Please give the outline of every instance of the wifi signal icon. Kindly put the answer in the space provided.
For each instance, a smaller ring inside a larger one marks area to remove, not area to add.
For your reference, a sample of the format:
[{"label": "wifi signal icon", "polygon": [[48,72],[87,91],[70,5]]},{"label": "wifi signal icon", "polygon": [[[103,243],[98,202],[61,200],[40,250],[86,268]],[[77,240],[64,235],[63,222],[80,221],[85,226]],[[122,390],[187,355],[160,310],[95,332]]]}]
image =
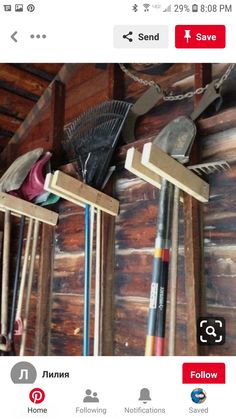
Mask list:
[{"label": "wifi signal icon", "polygon": [[143,4],[144,10],[145,12],[149,12],[150,4]]}]

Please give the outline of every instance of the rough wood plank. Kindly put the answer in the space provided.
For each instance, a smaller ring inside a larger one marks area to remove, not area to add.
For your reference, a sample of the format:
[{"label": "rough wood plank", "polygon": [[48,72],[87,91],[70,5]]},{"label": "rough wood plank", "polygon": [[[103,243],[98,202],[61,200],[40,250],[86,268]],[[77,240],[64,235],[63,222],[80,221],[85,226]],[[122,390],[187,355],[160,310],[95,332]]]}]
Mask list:
[{"label": "rough wood plank", "polygon": [[236,127],[236,108],[234,107],[235,108],[230,108],[218,113],[217,114],[207,118],[200,119],[197,125],[200,133],[204,135],[207,135],[216,133],[230,129]]},{"label": "rough wood plank", "polygon": [[[22,124],[11,140],[13,142],[19,142],[20,140],[27,132],[32,130],[32,128],[40,118],[48,105],[52,94],[51,85],[48,85],[48,82],[46,82],[46,85],[40,95],[42,95],[30,112],[27,117]],[[55,80],[59,80],[63,82],[63,83],[67,83],[71,77],[76,71],[79,65],[73,64],[65,64],[61,69],[57,76],[56,75]],[[8,71],[5,67],[1,70]],[[0,65],[0,68],[7,65]],[[16,69],[18,72],[23,70]],[[1,155],[1,158],[4,158],[4,155]],[[44,127],[44,135],[45,133],[45,125]],[[1,78],[1,71],[0,73],[0,80]]]},{"label": "rough wood plank", "polygon": [[50,183],[50,190],[57,194],[57,195],[62,196],[69,201],[81,205],[81,202],[90,204],[99,209],[109,214],[114,216],[118,214],[119,206],[119,202],[113,198],[85,184],[84,183],[65,174],[60,171],[56,171],[53,175],[49,174],[47,175],[45,183],[45,189],[48,190],[48,183]]},{"label": "rough wood plank", "polygon": [[6,115],[2,113],[0,113],[0,130],[4,130],[14,132],[18,129],[22,122],[22,120],[18,119],[13,116]]},{"label": "rough wood plank", "polygon": [[17,88],[19,88],[28,92],[32,93],[37,96],[40,97],[44,91],[48,86],[48,82],[32,74],[27,73],[23,70],[17,68],[12,65],[8,64],[0,64],[0,80],[8,83],[12,85]]},{"label": "rough wood plank", "polygon": [[125,168],[138,177],[139,177],[154,186],[160,189],[161,185],[161,177],[157,174],[152,171],[142,164],[141,159],[142,161],[142,154],[137,151],[134,147],[131,147],[127,152],[125,163]]},{"label": "rough wood plank", "polygon": [[2,211],[9,210],[17,214],[23,215],[27,217],[32,218],[50,225],[55,226],[58,220],[58,214],[28,202],[5,193],[1,192],[0,195],[0,210]]},{"label": "rough wood plank", "polygon": [[37,69],[42,70],[50,74],[55,76],[60,70],[62,68],[63,64],[57,63],[32,63],[31,66]]},{"label": "rough wood plank", "polygon": [[38,279],[36,323],[35,346],[35,356],[45,356],[50,355],[50,341],[51,313],[52,291],[53,267],[54,245],[54,227],[44,224],[43,223],[42,228],[39,275]]},{"label": "rough wood plank", "polygon": [[11,115],[20,119],[24,119],[32,108],[33,107],[35,102],[26,98],[24,98],[16,94],[0,88],[0,109],[5,110]]},{"label": "rough wood plank", "polygon": [[[205,302],[206,300],[203,264],[203,217],[201,205],[189,195],[184,196],[184,205],[185,241],[185,282],[187,305],[187,316],[188,320],[187,327],[187,354],[192,355],[205,354],[205,348],[197,346],[197,318],[205,313]],[[195,88],[204,87],[207,83],[211,82],[212,76],[212,66],[209,64],[196,64],[195,69]],[[200,159],[200,146],[198,138],[196,138],[192,152],[190,164],[196,164]],[[196,97],[195,102],[195,106],[200,101],[201,97]]]},{"label": "rough wood plank", "polygon": [[62,141],[64,133],[65,109],[65,86],[62,82],[55,80],[52,86],[51,109],[50,127],[49,138],[49,146],[53,153],[52,160],[52,164],[55,168],[59,166],[62,160],[63,151],[62,146]]},{"label": "rough wood plank", "polygon": [[169,156],[160,149],[151,143],[146,143],[143,149],[142,160],[142,164],[149,168],[152,171],[167,179],[169,182],[173,183],[177,187],[201,202],[208,202],[209,198],[209,185],[200,178],[186,168],[175,160]]}]

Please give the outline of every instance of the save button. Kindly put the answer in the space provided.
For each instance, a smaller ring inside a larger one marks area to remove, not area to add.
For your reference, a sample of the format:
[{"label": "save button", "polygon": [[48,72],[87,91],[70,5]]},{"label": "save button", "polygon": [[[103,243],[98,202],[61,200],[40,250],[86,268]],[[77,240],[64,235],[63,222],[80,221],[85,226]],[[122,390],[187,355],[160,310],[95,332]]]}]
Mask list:
[{"label": "save button", "polygon": [[194,49],[195,48],[206,49],[204,48],[213,49],[220,49],[225,48],[226,44],[226,29],[225,25],[177,25],[175,28],[175,47],[183,49],[184,48]]}]

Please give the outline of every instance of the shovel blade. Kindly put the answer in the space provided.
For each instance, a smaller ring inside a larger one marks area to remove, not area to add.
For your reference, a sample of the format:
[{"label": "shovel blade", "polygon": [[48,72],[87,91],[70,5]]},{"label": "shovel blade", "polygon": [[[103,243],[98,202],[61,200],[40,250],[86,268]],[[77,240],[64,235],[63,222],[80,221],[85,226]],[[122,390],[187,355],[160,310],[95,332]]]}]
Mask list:
[{"label": "shovel blade", "polygon": [[185,116],[180,116],[172,121],[165,127],[161,131],[158,135],[154,140],[153,143],[162,150],[177,160],[183,163],[188,161],[191,148],[196,135],[196,127],[194,122],[189,118]]}]

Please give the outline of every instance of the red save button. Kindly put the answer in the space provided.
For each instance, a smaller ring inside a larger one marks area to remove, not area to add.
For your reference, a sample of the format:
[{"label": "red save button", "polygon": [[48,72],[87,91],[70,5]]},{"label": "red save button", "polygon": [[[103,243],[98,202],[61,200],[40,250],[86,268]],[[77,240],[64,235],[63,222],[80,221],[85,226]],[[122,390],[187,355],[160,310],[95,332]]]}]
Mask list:
[{"label": "red save button", "polygon": [[223,25],[177,25],[175,28],[175,47],[178,48],[225,48],[226,44],[226,27]]},{"label": "red save button", "polygon": [[183,384],[225,384],[225,363],[184,363],[182,369],[183,376],[182,378]]}]

